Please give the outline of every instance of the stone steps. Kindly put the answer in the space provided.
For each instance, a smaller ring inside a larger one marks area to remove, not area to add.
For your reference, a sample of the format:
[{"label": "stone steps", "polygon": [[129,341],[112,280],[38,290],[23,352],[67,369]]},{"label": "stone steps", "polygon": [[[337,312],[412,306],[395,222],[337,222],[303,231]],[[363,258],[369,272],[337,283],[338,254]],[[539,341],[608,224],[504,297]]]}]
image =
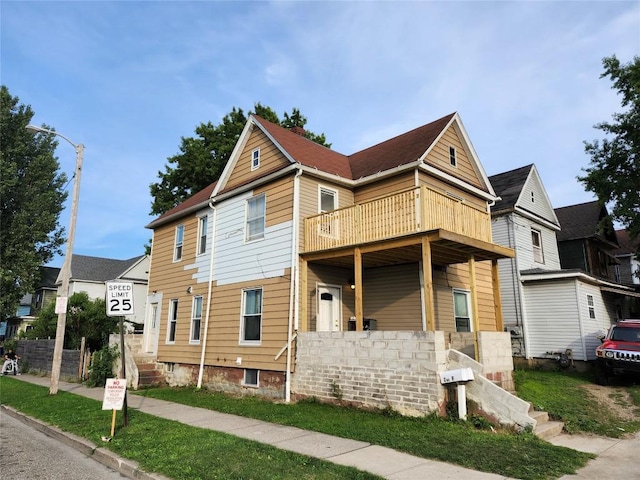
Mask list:
[{"label": "stone steps", "polygon": [[164,374],[156,369],[155,357],[151,358],[142,358],[136,357],[135,359],[138,370],[138,386],[156,386],[163,385],[165,382]]},{"label": "stone steps", "polygon": [[537,421],[536,426],[533,433],[540,438],[546,440],[554,437],[562,432],[564,426],[564,422],[553,421],[549,420],[549,416],[547,412],[535,410],[532,405],[528,415]]}]

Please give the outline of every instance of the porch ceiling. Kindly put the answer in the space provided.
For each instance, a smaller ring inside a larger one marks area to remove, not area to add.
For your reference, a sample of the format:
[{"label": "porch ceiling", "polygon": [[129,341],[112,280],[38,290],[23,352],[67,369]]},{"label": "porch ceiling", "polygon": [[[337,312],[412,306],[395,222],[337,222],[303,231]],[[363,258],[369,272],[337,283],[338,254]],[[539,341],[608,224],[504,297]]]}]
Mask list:
[{"label": "porch ceiling", "polygon": [[[511,258],[515,255],[512,249],[464,236],[440,229],[424,233],[405,236],[390,240],[360,245],[363,267],[370,268],[383,266],[418,262],[422,260],[422,242],[424,237],[428,238],[431,246],[432,264],[441,266],[459,263],[466,263],[473,254],[476,261],[492,260],[502,258]],[[306,261],[346,268],[353,268],[355,246],[348,247],[301,255]]]}]

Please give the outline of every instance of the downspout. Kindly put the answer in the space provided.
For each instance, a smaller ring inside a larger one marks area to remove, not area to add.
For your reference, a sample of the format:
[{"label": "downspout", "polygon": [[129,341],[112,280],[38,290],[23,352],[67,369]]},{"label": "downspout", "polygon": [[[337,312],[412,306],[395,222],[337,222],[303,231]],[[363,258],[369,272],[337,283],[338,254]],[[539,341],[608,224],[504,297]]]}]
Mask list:
[{"label": "downspout", "polygon": [[297,331],[298,325],[298,315],[299,295],[297,291],[299,273],[297,269],[299,245],[299,231],[300,223],[299,219],[300,211],[299,203],[300,183],[300,177],[303,170],[299,168],[294,178],[293,205],[293,231],[291,256],[290,300],[287,339],[287,346],[285,392],[285,403],[291,402],[291,370],[292,358],[291,347],[295,320],[295,328]]},{"label": "downspout", "polygon": [[215,239],[217,215],[217,209],[212,204],[210,199],[209,206],[213,211],[212,231],[211,244],[210,267],[208,283],[207,305],[205,317],[205,322],[202,343],[202,349],[197,384],[199,390],[202,386],[204,365],[210,315],[212,287],[214,264]]}]

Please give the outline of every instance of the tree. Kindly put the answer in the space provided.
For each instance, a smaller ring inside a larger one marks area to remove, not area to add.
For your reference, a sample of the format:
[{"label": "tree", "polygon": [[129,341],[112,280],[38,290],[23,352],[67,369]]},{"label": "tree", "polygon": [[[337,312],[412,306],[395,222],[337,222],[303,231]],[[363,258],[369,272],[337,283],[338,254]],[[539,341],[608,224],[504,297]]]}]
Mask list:
[{"label": "tree", "polygon": [[[180,154],[168,158],[169,165],[165,165],[164,172],[158,171],[159,182],[149,185],[152,198],[151,215],[161,215],[204,188],[219,178],[248,120],[242,109],[233,107],[232,111],[223,117],[222,121],[218,126],[209,122],[201,124],[195,128],[196,137],[181,137]],[[284,118],[282,122],[272,108],[256,103],[253,113],[271,122],[290,128],[295,126],[304,127],[308,121],[297,108],[293,109],[291,115],[284,113]],[[323,133],[319,135],[305,130],[305,138],[330,148]]]},{"label": "tree", "polygon": [[[613,220],[619,222],[628,230],[631,239],[638,239],[640,235],[640,57],[635,56],[633,61],[623,66],[615,56],[603,58],[604,73],[599,78],[608,77],[613,81],[613,86],[622,97],[622,106],[628,109],[623,113],[613,113],[613,123],[603,122],[594,127],[604,132],[606,136],[602,141],[595,140],[591,143],[585,141],[585,150],[591,157],[591,165],[585,169],[586,175],[578,178],[584,185],[587,191],[594,192],[602,204],[613,204],[609,214]],[[640,247],[636,255],[640,255]]]},{"label": "tree", "polygon": [[7,87],[3,85],[0,89],[0,199],[0,320],[14,316],[23,295],[34,290],[41,266],[51,260],[56,253],[60,253],[60,247],[64,241],[64,229],[58,223],[67,194],[65,190],[66,176],[59,171],[60,165],[54,153],[57,144],[52,135],[35,135],[26,129],[34,114],[30,106],[19,104],[19,98],[11,96]]},{"label": "tree", "polygon": [[[111,317],[106,315],[106,304],[104,299],[90,300],[86,292],[79,292],[72,295],[68,301],[68,309],[65,333],[65,348],[72,349],[79,349],[81,345],[81,340],[84,336],[86,343],[86,347],[92,351],[97,351],[108,344],[110,334],[119,332],[119,317]],[[30,339],[55,337],[58,317],[55,311],[55,302],[52,302],[43,309],[32,324],[32,328],[25,332],[24,337]]]}]

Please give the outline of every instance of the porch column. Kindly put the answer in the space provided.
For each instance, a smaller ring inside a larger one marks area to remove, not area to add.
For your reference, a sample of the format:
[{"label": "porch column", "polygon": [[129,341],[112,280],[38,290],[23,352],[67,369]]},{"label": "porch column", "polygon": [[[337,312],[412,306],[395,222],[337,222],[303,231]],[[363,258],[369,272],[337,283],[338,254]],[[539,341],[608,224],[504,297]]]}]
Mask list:
[{"label": "porch column", "polygon": [[424,297],[425,301],[424,310],[427,327],[427,331],[435,331],[435,314],[434,303],[433,280],[430,240],[426,235],[422,239],[422,264],[424,284]]},{"label": "porch column", "polygon": [[498,259],[492,259],[492,283],[494,302],[494,307],[496,322],[496,330],[502,332],[504,329],[502,311],[501,304],[502,306],[501,298],[499,278],[498,263]]},{"label": "porch column", "polygon": [[468,259],[469,273],[469,277],[471,293],[471,304],[473,319],[474,346],[475,354],[475,360],[479,362],[478,333],[480,329],[478,306],[477,286],[476,277],[476,272],[475,257],[471,254]]},{"label": "porch column", "polygon": [[308,331],[308,311],[309,297],[307,285],[308,267],[307,261],[300,257],[299,270],[299,278],[300,282],[299,289],[300,289],[299,294],[301,299],[300,306],[300,319],[299,329],[304,332]]},{"label": "porch column", "polygon": [[355,288],[355,312],[356,320],[355,322],[357,331],[363,331],[363,303],[362,280],[362,253],[360,247],[356,247],[354,250],[354,266]]}]

